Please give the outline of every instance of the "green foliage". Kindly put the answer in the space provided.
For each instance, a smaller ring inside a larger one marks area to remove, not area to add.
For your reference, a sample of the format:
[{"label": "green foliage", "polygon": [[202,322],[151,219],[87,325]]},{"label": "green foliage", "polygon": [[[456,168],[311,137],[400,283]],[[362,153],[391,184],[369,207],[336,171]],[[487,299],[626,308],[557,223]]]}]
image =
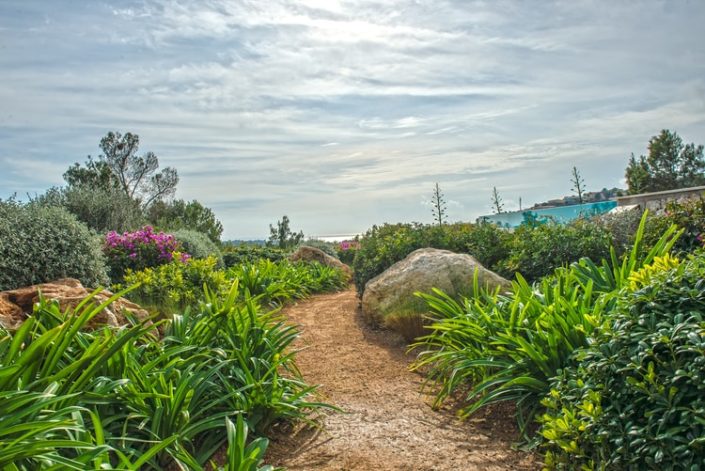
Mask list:
[{"label": "green foliage", "polygon": [[336,257],[342,262],[349,266],[352,266],[358,251],[358,249],[354,247],[351,247],[345,250],[340,247],[338,247],[336,251]]},{"label": "green foliage", "polygon": [[191,306],[196,306],[198,302],[204,300],[204,286],[212,292],[216,293],[225,291],[229,285],[224,272],[217,269],[218,261],[213,256],[203,259],[192,259],[185,263],[176,261],[163,265],[138,271],[129,271],[125,274],[123,284],[115,285],[114,290],[120,290],[124,286],[139,285],[128,294],[129,298],[143,306],[152,308],[164,313],[170,313]]},{"label": "green foliage", "polygon": [[[86,323],[113,300],[96,307],[87,300],[73,312],[61,312],[56,303],[40,303],[33,314],[16,332],[0,332],[0,468],[21,471],[45,469],[179,469],[202,470],[216,450],[229,440],[229,469],[256,469],[267,443],[257,439],[246,445],[246,426],[259,436],[276,420],[306,419],[309,410],[324,406],[308,400],[314,390],[303,382],[295,365],[291,344],[298,334],[294,326],[285,324],[276,312],[266,312],[235,283],[223,298],[206,292],[204,304],[156,324],[140,323],[121,329],[82,330]],[[237,416],[236,430],[229,422]]]},{"label": "green foliage", "polygon": [[228,457],[227,466],[218,468],[221,471],[278,471],[282,468],[274,468],[270,466],[260,466],[268,445],[268,441],[265,437],[260,437],[247,444],[248,428],[246,421],[239,414],[235,425],[230,419],[226,419],[226,424],[228,440],[227,459]]},{"label": "green foliage", "polygon": [[275,261],[283,260],[288,254],[287,250],[271,247],[266,247],[251,245],[241,245],[237,246],[227,245],[223,248],[223,256],[225,267],[231,267],[247,263],[251,263],[261,259]]},{"label": "green foliage", "polygon": [[610,235],[604,228],[585,219],[579,219],[567,224],[551,222],[543,224],[525,224],[515,230],[509,256],[503,263],[499,271],[503,274],[510,276],[515,272],[520,272],[528,281],[534,281],[553,272],[558,267],[565,266],[584,257],[594,260],[601,260],[609,255],[611,239]]},{"label": "green foliage", "polygon": [[678,134],[664,129],[658,136],[654,136],[650,139],[648,147],[649,154],[636,159],[632,153],[625,174],[630,194],[660,191],[701,185],[705,185],[705,159],[702,145],[696,146],[692,143],[685,145]]},{"label": "green foliage", "polygon": [[313,293],[338,290],[344,288],[348,281],[346,274],[338,269],[322,265],[318,263],[293,263],[283,260],[275,263],[265,259],[261,259],[253,263],[240,265],[229,268],[226,272],[227,279],[237,279],[243,288],[254,296],[258,296],[264,302],[272,304],[278,304],[290,299],[303,298]]},{"label": "green foliage", "polygon": [[700,252],[690,260],[675,267],[670,263],[662,263],[660,267],[634,277],[632,285],[619,294],[609,327],[603,330],[590,345],[575,353],[576,364],[554,379],[551,392],[544,402],[548,412],[543,416],[541,433],[547,446],[546,464],[551,469],[670,469],[687,470],[700,469],[705,453],[705,306],[705,254]]},{"label": "green foliage", "polygon": [[679,240],[676,246],[676,250],[682,253],[690,253],[705,246],[705,196],[699,198],[678,202],[674,201],[667,204],[665,213],[663,217],[665,224],[674,224],[685,230],[684,234]]},{"label": "green foliage", "polygon": [[201,258],[215,257],[218,262],[218,267],[223,267],[223,256],[219,247],[206,235],[198,231],[186,229],[181,229],[173,232],[172,234],[177,241],[181,244],[182,250],[189,254],[193,258]]},{"label": "green foliage", "polygon": [[64,208],[76,216],[78,220],[84,223],[90,228],[100,233],[104,233],[112,230],[120,232],[131,231],[143,226],[146,221],[138,204],[118,189],[111,187],[92,187],[85,185],[72,185],[64,188],[52,188],[36,199],[35,203],[46,206],[56,206]]},{"label": "green foliage", "polygon": [[[225,270],[218,270],[216,258],[210,257],[206,259],[191,259],[184,263],[177,261],[156,267],[134,272],[129,270],[124,278],[124,285],[128,286],[140,284],[127,295],[134,301],[167,315],[184,308],[196,306],[200,302],[205,301],[203,287],[214,293],[225,293],[234,281],[238,282],[240,287],[263,304],[270,305],[280,304],[290,299],[300,299],[314,293],[343,289],[347,283],[346,275],[340,270],[314,263],[291,263],[287,261],[272,262],[264,259],[238,265]],[[115,285],[114,289],[121,289],[123,284]]]},{"label": "green foliage", "polygon": [[441,386],[437,398],[437,404],[461,389],[469,388],[465,398],[467,405],[460,412],[466,416],[487,405],[508,400],[516,402],[518,409],[517,417],[522,428],[535,414],[541,401],[549,391],[551,379],[564,369],[574,365],[573,352],[590,344],[594,331],[602,326],[614,306],[616,294],[630,283],[630,276],[644,265],[669,252],[679,235],[675,227],[670,228],[647,255],[643,257],[640,247],[646,219],[644,218],[638,231],[635,247],[620,262],[614,253],[599,266],[586,258],[566,268],[558,268],[553,275],[531,285],[518,275],[509,294],[484,292],[475,282],[474,295],[459,302],[436,289],[433,294],[418,294],[427,302],[433,321],[429,334],[417,344],[416,348],[422,348],[416,367],[429,370],[429,378]]},{"label": "green foliage", "polygon": [[105,260],[102,254],[99,237],[64,209],[56,207],[44,207],[34,204],[22,204],[12,200],[0,201],[0,291],[68,277],[78,278],[85,286],[96,286],[106,284],[108,280],[106,272]]},{"label": "green foliage", "polygon": [[290,228],[290,221],[288,216],[284,215],[281,221],[277,221],[277,226],[276,228],[270,224],[270,237],[266,244],[269,246],[273,246],[282,249],[288,249],[293,247],[300,243],[303,239],[305,235],[301,231],[297,233],[292,232]]},{"label": "green foliage", "polygon": [[209,208],[204,206],[196,200],[188,202],[180,199],[167,202],[163,201],[156,201],[146,211],[148,220],[155,226],[165,231],[192,230],[205,234],[213,243],[219,244],[223,229],[222,223],[216,218],[214,212]]}]

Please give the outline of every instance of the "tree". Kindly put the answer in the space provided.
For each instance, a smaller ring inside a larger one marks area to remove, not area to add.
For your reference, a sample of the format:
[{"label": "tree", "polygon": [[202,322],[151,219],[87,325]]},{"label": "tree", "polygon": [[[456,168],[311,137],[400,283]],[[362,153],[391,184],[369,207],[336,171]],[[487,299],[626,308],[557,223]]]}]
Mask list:
[{"label": "tree", "polygon": [[625,172],[628,188],[630,194],[668,190],[701,185],[705,185],[705,158],[703,154],[703,145],[696,146],[692,143],[685,145],[678,134],[664,129],[658,136],[654,136],[650,139],[648,147],[648,156],[641,155],[638,159],[632,154]]},{"label": "tree", "polygon": [[440,187],[438,183],[436,183],[433,191],[432,198],[432,213],[434,221],[438,223],[439,227],[443,225],[444,220],[446,217],[446,212],[447,206],[442,193]]},{"label": "tree", "polygon": [[221,223],[215,216],[213,211],[196,200],[188,202],[179,199],[168,202],[160,201],[154,202],[147,210],[147,219],[155,226],[163,230],[174,230],[187,229],[197,231],[208,236],[209,239],[215,243],[219,243],[223,231],[223,227]]},{"label": "tree", "polygon": [[277,221],[277,227],[275,228],[270,223],[270,237],[267,243],[270,246],[276,246],[280,248],[285,249],[296,245],[302,241],[304,237],[303,232],[293,233],[290,229],[290,222],[288,216],[284,215],[281,221]]},{"label": "tree", "polygon": [[159,164],[157,156],[151,151],[142,156],[136,154],[139,148],[139,136],[128,132],[124,136],[117,132],[110,132],[99,141],[103,154],[95,161],[89,156],[84,168],[77,162],[64,173],[64,178],[69,185],[78,185],[96,188],[106,188],[115,187],[119,189],[126,195],[136,201],[145,209],[155,202],[173,196],[178,182],[178,175],[175,169],[167,167],[158,173]]},{"label": "tree", "polygon": [[496,187],[493,187],[493,190],[491,198],[492,205],[495,211],[495,214],[501,214],[503,211],[503,204],[501,196],[500,196]]},{"label": "tree", "polygon": [[584,185],[584,181],[579,172],[577,168],[574,166],[571,173],[571,182],[573,185],[572,190],[576,192],[578,197],[579,204],[583,205],[583,194],[585,189]]}]

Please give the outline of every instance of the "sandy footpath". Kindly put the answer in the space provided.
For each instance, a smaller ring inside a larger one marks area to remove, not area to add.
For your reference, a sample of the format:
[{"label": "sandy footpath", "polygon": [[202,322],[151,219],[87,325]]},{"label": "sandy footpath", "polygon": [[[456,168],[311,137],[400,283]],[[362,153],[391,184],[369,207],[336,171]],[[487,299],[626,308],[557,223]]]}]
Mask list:
[{"label": "sandy footpath", "polygon": [[358,300],[353,290],[316,296],[285,308],[284,314],[292,322],[300,326],[302,333],[295,347],[303,349],[298,353],[297,362],[307,382],[320,385],[322,399],[343,409],[345,413],[326,412],[321,421],[323,426],[320,430],[298,425],[294,430],[274,430],[266,462],[293,470],[531,470],[541,468],[531,455],[511,449],[511,444],[516,435],[512,419],[502,408],[460,423],[449,410],[433,411],[430,406],[431,398],[420,393],[423,376],[407,370],[413,356],[405,354],[405,346],[401,338],[390,332],[371,330],[363,323],[358,308]]}]

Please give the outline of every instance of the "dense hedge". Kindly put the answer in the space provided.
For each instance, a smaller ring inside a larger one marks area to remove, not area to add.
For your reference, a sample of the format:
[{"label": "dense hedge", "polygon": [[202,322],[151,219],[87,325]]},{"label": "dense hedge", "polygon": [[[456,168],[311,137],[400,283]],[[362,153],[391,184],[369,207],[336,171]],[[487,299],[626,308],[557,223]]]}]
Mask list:
[{"label": "dense hedge", "polygon": [[232,267],[247,263],[251,263],[261,259],[265,259],[276,262],[283,259],[288,255],[288,251],[278,248],[262,246],[244,245],[237,246],[227,245],[223,248],[223,259],[226,267]]},{"label": "dense hedge", "polygon": [[105,261],[98,236],[66,210],[59,207],[45,207],[35,204],[23,204],[12,200],[0,201],[0,290],[4,290],[69,277],[78,278],[85,286],[94,287],[108,283]]},{"label": "dense hedge", "polygon": [[[612,247],[618,257],[629,251],[634,243],[634,236],[642,216],[639,211],[628,211],[623,213],[598,216],[589,219],[581,218],[564,225],[551,221],[526,223],[511,232],[489,223],[457,223],[440,227],[415,223],[375,225],[360,238],[360,248],[353,251],[354,279],[358,292],[362,293],[367,282],[416,249],[430,247],[470,254],[488,268],[512,280],[518,272],[530,283],[550,274],[556,269],[586,257],[595,260],[609,258]],[[647,216],[641,251],[645,254],[672,223],[685,230],[675,248],[677,253],[689,253],[702,246],[705,239],[705,198],[690,201],[669,203],[664,214]]]},{"label": "dense hedge", "polygon": [[512,235],[512,240],[505,260],[501,262],[499,272],[512,278],[515,272],[519,272],[529,281],[534,281],[553,272],[556,268],[567,265],[584,257],[597,261],[609,257],[611,242],[610,233],[603,227],[589,220],[579,219],[567,224],[562,224],[554,222],[532,225],[523,225],[516,229]]},{"label": "dense hedge", "polygon": [[549,410],[543,419],[542,434],[548,443],[547,464],[550,468],[567,469],[699,469],[705,459],[705,313],[705,255],[701,251],[689,261],[673,268],[673,261],[662,261],[632,276],[631,286],[622,293],[611,316],[611,328],[605,329],[589,347],[574,354],[580,366],[565,370],[554,382],[550,396],[544,401]]}]

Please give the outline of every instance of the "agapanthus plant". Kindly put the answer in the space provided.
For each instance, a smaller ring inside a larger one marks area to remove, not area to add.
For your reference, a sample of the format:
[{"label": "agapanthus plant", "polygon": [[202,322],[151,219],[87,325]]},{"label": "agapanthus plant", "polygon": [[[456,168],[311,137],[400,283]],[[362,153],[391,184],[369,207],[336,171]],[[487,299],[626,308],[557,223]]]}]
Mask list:
[{"label": "agapanthus plant", "polygon": [[181,250],[181,244],[175,239],[173,235],[162,232],[155,232],[151,226],[145,226],[140,230],[133,232],[126,232],[122,234],[112,231],[106,234],[103,249],[109,264],[111,277],[114,282],[121,281],[126,271],[130,269],[135,271],[168,263],[175,259],[185,263],[191,256]]}]

